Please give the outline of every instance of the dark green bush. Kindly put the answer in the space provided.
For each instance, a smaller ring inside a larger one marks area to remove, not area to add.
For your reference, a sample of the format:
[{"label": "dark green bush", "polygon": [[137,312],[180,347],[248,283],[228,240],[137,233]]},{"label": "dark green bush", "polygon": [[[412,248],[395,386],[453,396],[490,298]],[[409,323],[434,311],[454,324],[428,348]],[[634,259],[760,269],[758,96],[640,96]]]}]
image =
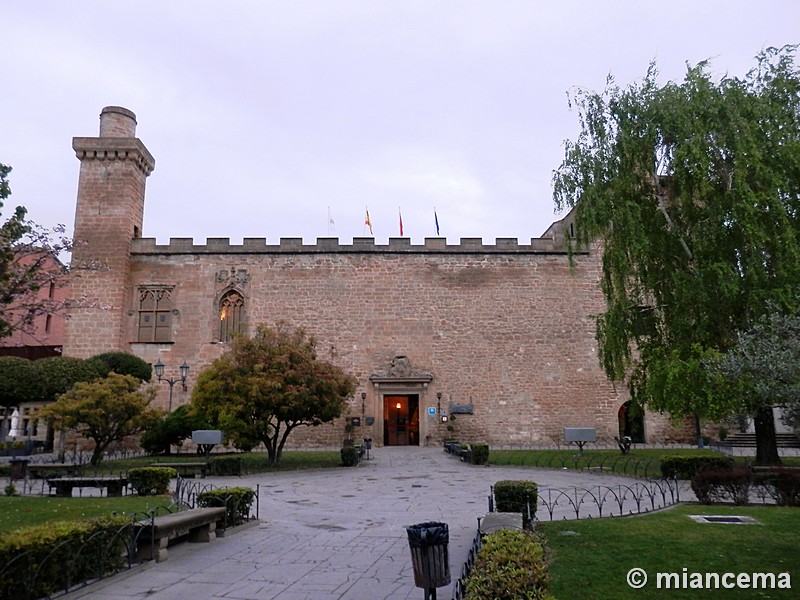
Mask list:
[{"label": "dark green bush", "polygon": [[733,468],[734,462],[731,457],[723,456],[697,456],[667,455],[662,457],[661,462],[661,470],[663,478],[692,479],[699,471],[719,471],[728,470]]},{"label": "dark green bush", "polygon": [[530,506],[531,517],[535,516],[538,499],[538,488],[536,483],[532,481],[522,480],[502,480],[495,483],[494,488],[495,505],[498,512],[517,512],[522,514],[523,518],[523,524],[526,528],[530,523],[528,516],[528,506]]},{"label": "dark green bush", "polygon": [[158,495],[167,493],[170,480],[177,475],[176,469],[166,467],[142,467],[132,469],[128,471],[128,479],[131,486],[139,496]]},{"label": "dark green bush", "polygon": [[194,430],[208,429],[209,427],[206,421],[203,417],[193,413],[189,405],[182,405],[157,422],[140,436],[140,444],[144,450],[151,454],[171,454],[171,446],[181,446],[185,440],[190,439]]},{"label": "dark green bush", "polygon": [[242,474],[243,466],[243,459],[238,456],[219,456],[211,459],[210,466],[210,470],[211,474],[219,476],[239,476]]},{"label": "dark green bush", "polygon": [[36,598],[47,597],[55,592],[99,576],[110,574],[123,568],[126,564],[126,554],[131,537],[131,521],[125,517],[105,517],[84,521],[61,521],[23,528],[3,535],[0,539],[0,564],[5,566],[0,583],[0,598],[19,598],[26,597]]},{"label": "dark green bush", "polygon": [[255,491],[250,488],[242,487],[236,487],[232,488],[222,488],[200,493],[197,497],[197,502],[199,506],[206,507],[226,507],[226,516],[225,523],[226,527],[231,526],[238,525],[249,520],[251,506],[255,499]]},{"label": "dark green bush", "polygon": [[482,547],[478,553],[474,567],[466,582],[466,591],[465,600],[516,600],[520,599],[543,600],[553,598],[547,593],[548,580],[547,565],[542,546],[532,533],[525,531],[502,530],[485,537]]},{"label": "dark green bush", "polygon": [[743,469],[729,469],[718,471],[699,471],[691,480],[691,487],[700,502],[707,504],[730,501],[738,505],[748,504],[750,488],[753,482],[753,477],[750,471]]},{"label": "dark green bush", "polygon": [[482,465],[488,463],[489,451],[489,446],[486,444],[471,444],[472,456],[472,464],[478,465]]},{"label": "dark green bush", "polygon": [[346,467],[355,466],[358,464],[358,453],[357,449],[353,446],[344,446],[341,450],[341,455],[342,465]]},{"label": "dark green bush", "polygon": [[96,365],[99,371],[106,375],[111,372],[123,375],[131,375],[144,382],[150,382],[152,375],[152,369],[151,365],[142,359],[132,354],[124,352],[108,352],[94,356],[88,360]]},{"label": "dark green bush", "polygon": [[800,506],[800,472],[793,471],[786,469],[777,468],[772,470],[761,473],[754,474],[754,482],[765,490],[775,501],[779,506]]}]

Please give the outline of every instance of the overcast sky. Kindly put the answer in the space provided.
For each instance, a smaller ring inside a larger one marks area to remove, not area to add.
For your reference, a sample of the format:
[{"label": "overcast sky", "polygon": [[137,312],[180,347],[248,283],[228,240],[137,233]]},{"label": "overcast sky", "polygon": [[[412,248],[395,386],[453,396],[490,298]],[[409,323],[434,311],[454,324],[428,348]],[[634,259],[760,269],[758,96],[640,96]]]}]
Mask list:
[{"label": "overcast sky", "polygon": [[12,197],[3,210],[4,218],[17,203],[28,207],[30,219],[48,226],[73,223],[79,164],[71,148],[72,136],[98,136],[99,114],[104,105],[122,105],[137,114],[137,134],[157,160],[148,182],[143,235],[166,243],[170,237],[228,237],[237,244],[245,237],[266,237],[271,244],[283,237],[338,237],[345,243],[366,234],[363,217],[368,206],[377,243],[399,235],[398,211],[402,211],[404,233],[416,245],[435,235],[434,206],[442,235],[454,244],[462,237],[482,237],[487,244],[499,237],[516,237],[523,243],[540,236],[554,219],[551,177],[563,158],[563,141],[577,136],[577,114],[568,110],[567,93],[577,86],[601,91],[609,73],[623,86],[643,77],[651,60],[657,61],[663,82],[682,79],[688,64],[711,58],[713,73],[744,76],[761,48],[800,42],[800,1],[782,1],[481,1],[389,0],[276,2],[137,0],[6,1],[2,10],[0,102],[0,163],[12,165]]}]

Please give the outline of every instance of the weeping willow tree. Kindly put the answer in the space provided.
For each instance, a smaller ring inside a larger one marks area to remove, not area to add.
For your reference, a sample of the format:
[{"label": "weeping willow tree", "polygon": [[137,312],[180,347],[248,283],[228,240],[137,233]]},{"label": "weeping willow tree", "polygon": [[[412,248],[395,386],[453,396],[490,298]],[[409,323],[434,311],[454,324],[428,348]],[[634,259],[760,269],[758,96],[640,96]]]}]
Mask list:
[{"label": "weeping willow tree", "polygon": [[[603,93],[580,90],[571,95],[571,105],[577,109],[581,128],[577,141],[566,142],[565,159],[554,175],[554,198],[557,211],[575,207],[576,244],[598,243],[602,249],[602,286],[607,310],[597,316],[596,329],[601,363],[610,379],[627,380],[633,400],[640,404],[676,415],[699,415],[718,419],[736,409],[705,365],[736,345],[737,332],[746,330],[771,307],[796,312],[800,278],[800,75],[794,61],[795,45],[760,52],[753,69],[744,77],[713,78],[706,62],[688,69],[683,82],[659,85],[654,63],[641,81],[621,89],[610,77]],[[753,409],[760,462],[778,462],[771,405],[762,402]]]}]

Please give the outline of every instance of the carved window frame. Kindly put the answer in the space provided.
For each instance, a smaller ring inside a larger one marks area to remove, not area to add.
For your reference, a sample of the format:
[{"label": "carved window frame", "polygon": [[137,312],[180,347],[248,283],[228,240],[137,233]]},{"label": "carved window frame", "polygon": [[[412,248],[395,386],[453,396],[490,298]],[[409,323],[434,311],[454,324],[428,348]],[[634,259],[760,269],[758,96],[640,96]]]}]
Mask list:
[{"label": "carved window frame", "polygon": [[174,302],[172,297],[173,287],[165,286],[143,286],[138,289],[137,302],[137,333],[136,338],[138,343],[169,343],[173,342],[172,327],[172,318],[174,307]]}]

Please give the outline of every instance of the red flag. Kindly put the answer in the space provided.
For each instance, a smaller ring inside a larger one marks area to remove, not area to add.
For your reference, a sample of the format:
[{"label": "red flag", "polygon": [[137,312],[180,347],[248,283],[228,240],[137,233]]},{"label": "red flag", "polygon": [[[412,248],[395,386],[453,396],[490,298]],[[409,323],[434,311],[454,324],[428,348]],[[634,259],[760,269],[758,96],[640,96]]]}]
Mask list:
[{"label": "red flag", "polygon": [[399,223],[400,237],[403,237],[404,235],[402,216],[402,215],[399,208],[398,210],[399,216]]},{"label": "red flag", "polygon": [[369,228],[370,232],[371,235],[375,235],[373,233],[372,225],[368,209],[366,209],[365,221],[364,224]]}]

